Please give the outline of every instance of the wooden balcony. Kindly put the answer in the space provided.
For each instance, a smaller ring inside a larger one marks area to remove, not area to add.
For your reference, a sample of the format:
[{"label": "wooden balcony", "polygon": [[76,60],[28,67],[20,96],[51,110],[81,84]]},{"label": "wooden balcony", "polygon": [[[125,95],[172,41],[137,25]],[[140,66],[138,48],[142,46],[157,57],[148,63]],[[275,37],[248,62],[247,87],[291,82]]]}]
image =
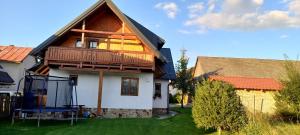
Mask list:
[{"label": "wooden balcony", "polygon": [[149,53],[134,51],[116,51],[96,49],[75,48],[59,47],[49,47],[46,52],[45,61],[44,60],[45,65],[57,65],[61,67],[73,68],[80,69],[88,69],[86,70],[93,69],[95,70],[100,69],[106,69],[110,70],[114,69],[121,70],[141,70],[143,69],[154,70],[155,65],[154,62],[154,55]]}]

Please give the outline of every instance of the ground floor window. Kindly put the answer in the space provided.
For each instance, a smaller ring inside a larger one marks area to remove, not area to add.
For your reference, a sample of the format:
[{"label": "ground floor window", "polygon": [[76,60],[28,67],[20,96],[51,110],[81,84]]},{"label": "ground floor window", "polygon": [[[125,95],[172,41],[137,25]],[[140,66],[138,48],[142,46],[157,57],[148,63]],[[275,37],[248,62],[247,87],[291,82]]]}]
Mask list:
[{"label": "ground floor window", "polygon": [[161,83],[155,83],[155,90],[154,97],[161,97]]},{"label": "ground floor window", "polygon": [[124,96],[138,96],[138,92],[139,80],[138,78],[128,78],[124,77],[122,78],[121,89],[121,95]]},{"label": "ground floor window", "polygon": [[69,77],[71,80],[73,84],[73,85],[77,86],[78,82],[78,75],[70,75]]}]

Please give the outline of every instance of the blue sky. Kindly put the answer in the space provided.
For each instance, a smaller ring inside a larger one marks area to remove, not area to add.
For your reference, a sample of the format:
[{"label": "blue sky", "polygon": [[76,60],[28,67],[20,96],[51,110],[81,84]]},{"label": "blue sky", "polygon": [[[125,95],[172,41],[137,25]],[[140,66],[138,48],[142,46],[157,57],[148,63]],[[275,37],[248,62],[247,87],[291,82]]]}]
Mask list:
[{"label": "blue sky", "polygon": [[[190,61],[189,66],[193,66],[197,56],[212,56],[235,57],[274,59],[284,59],[283,54],[287,54],[292,59],[296,59],[300,51],[300,0],[150,0],[114,0],[114,2],[122,11],[165,39],[167,44],[164,46],[172,49],[174,63],[179,57],[181,48],[186,48]],[[97,0],[25,0],[0,0],[0,45],[11,45],[35,47],[46,39],[81,13]]]}]

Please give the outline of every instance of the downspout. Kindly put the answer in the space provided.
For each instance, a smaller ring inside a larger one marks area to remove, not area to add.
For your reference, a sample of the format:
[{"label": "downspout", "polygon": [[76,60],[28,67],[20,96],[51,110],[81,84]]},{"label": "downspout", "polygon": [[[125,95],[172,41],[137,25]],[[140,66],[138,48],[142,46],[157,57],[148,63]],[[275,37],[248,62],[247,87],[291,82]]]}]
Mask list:
[{"label": "downspout", "polygon": [[170,96],[169,92],[170,82],[169,80],[167,91],[167,113],[168,115],[170,111],[169,104],[169,94]]}]

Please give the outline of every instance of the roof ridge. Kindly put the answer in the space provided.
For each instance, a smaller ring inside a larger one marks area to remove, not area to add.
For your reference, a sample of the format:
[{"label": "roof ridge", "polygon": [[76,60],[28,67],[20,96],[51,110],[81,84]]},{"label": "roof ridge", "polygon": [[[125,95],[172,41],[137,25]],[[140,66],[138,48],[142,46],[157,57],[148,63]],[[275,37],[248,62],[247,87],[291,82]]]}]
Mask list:
[{"label": "roof ridge", "polygon": [[277,81],[276,79],[268,77],[263,77],[265,78],[261,77],[251,77],[237,76],[229,76],[217,75],[213,75],[209,77],[218,77],[231,78],[239,78],[252,79],[271,79]]},{"label": "roof ridge", "polygon": [[[272,61],[286,61],[284,60],[278,59],[274,59],[260,58],[248,58],[234,57],[226,57],[212,56],[198,56],[196,57],[201,59],[202,58],[210,58],[225,59],[229,59],[244,60],[257,60]],[[299,61],[297,60],[288,60],[291,61]]]}]

